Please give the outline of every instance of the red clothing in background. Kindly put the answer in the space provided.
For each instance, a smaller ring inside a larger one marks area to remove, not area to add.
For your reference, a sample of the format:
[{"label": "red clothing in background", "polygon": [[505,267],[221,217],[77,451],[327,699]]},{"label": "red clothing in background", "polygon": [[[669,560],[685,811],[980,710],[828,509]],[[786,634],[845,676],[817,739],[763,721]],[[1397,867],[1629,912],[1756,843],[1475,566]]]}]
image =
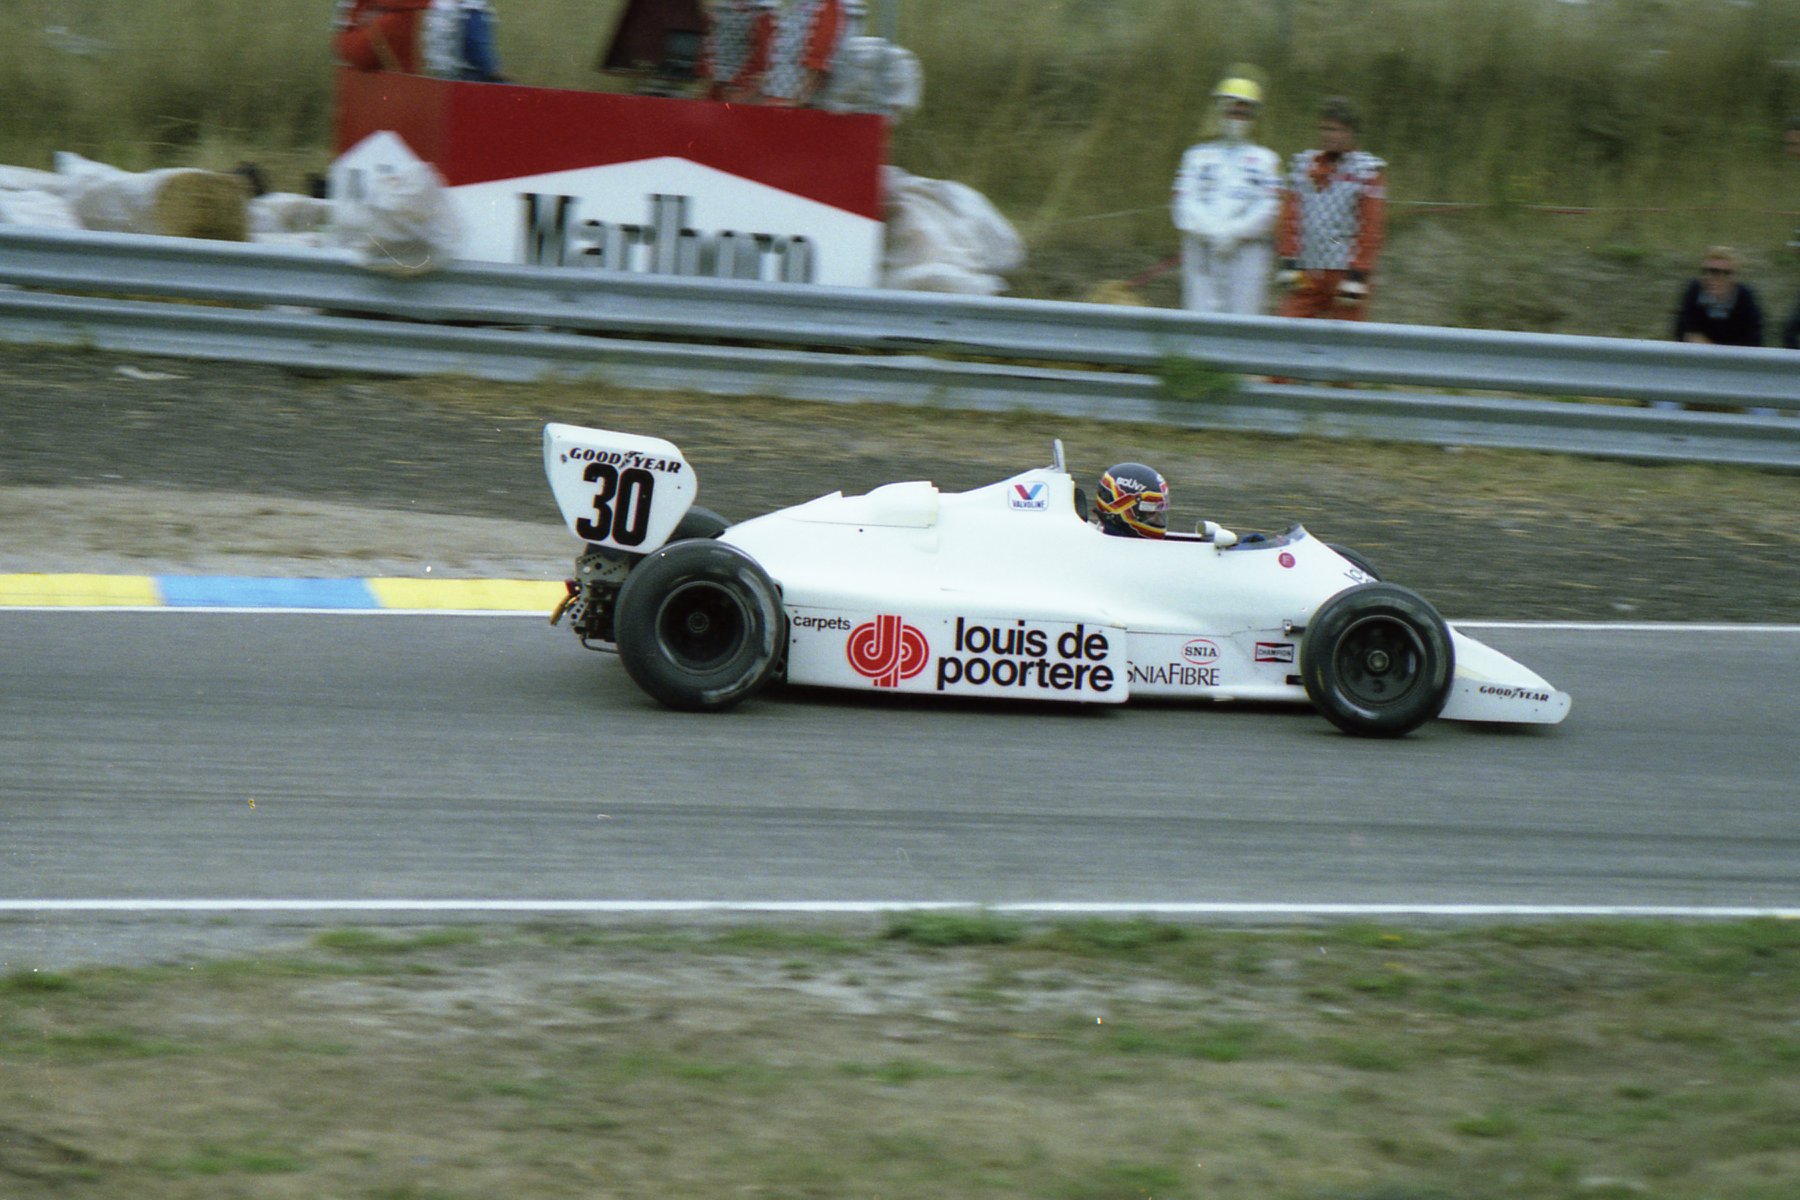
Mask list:
[{"label": "red clothing in background", "polygon": [[431,7],[432,0],[356,0],[348,15],[348,26],[334,38],[334,50],[343,62],[356,69],[366,71],[394,70],[406,73],[418,73],[420,68],[419,27],[425,10]]}]

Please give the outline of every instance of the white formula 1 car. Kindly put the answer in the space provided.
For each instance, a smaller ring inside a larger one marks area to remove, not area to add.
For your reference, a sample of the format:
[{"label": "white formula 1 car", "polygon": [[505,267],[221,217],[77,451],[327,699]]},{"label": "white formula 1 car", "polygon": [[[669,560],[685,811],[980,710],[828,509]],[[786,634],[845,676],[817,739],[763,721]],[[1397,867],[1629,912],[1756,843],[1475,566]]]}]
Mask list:
[{"label": "white formula 1 car", "polygon": [[734,525],[694,504],[698,480],[678,448],[667,440],[553,423],[544,429],[545,471],[568,528],[587,545],[552,624],[566,617],[585,646],[617,651],[629,676],[653,698],[679,710],[725,710],[774,681],[865,691],[1106,703],[1141,697],[1310,703],[1339,728],[1358,735],[1399,737],[1432,718],[1553,725],[1568,715],[1571,697],[1509,657],[1449,627],[1427,600],[1379,579],[1353,552],[1321,544],[1298,525],[1277,536],[1236,536],[1207,523],[1201,533],[1152,540],[1108,536],[1089,523],[1057,442],[1052,464],[964,493],[943,493],[927,481],[893,483],[854,497],[834,493]]}]

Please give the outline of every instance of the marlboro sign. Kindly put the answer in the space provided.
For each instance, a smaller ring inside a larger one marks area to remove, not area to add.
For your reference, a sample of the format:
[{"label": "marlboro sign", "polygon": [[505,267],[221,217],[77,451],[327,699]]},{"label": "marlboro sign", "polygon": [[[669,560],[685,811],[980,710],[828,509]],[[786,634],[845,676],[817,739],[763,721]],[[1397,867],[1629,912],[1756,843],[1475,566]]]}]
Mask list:
[{"label": "marlboro sign", "polygon": [[334,196],[355,196],[368,176],[423,160],[441,172],[463,230],[462,258],[662,274],[869,287],[878,283],[883,237],[881,170],[886,154],[886,121],[878,115],[730,104],[683,98],[563,90],[345,70],[338,75],[337,158],[330,177]]}]

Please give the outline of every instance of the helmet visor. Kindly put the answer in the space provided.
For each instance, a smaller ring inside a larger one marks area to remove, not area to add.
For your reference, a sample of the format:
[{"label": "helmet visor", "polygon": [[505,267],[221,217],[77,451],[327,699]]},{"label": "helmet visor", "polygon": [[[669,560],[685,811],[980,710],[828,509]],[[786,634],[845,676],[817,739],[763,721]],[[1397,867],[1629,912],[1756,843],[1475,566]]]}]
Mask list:
[{"label": "helmet visor", "polygon": [[1165,494],[1152,492],[1139,495],[1136,504],[1128,512],[1135,524],[1158,530],[1166,530],[1168,506]]}]

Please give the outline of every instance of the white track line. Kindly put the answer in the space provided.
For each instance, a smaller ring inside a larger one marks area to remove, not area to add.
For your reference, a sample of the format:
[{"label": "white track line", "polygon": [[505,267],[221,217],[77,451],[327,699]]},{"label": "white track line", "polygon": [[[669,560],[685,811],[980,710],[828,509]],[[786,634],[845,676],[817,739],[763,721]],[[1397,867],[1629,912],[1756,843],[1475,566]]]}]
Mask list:
[{"label": "white track line", "polygon": [[444,899],[392,900],[219,898],[213,899],[0,899],[0,913],[100,913],[133,914],[188,913],[504,913],[634,915],[731,913],[748,914],[861,915],[893,912],[961,910],[1023,915],[1312,916],[1777,918],[1800,921],[1800,906],[1349,903],[1228,902],[1030,902],[998,903],[914,901],[717,901]]}]

